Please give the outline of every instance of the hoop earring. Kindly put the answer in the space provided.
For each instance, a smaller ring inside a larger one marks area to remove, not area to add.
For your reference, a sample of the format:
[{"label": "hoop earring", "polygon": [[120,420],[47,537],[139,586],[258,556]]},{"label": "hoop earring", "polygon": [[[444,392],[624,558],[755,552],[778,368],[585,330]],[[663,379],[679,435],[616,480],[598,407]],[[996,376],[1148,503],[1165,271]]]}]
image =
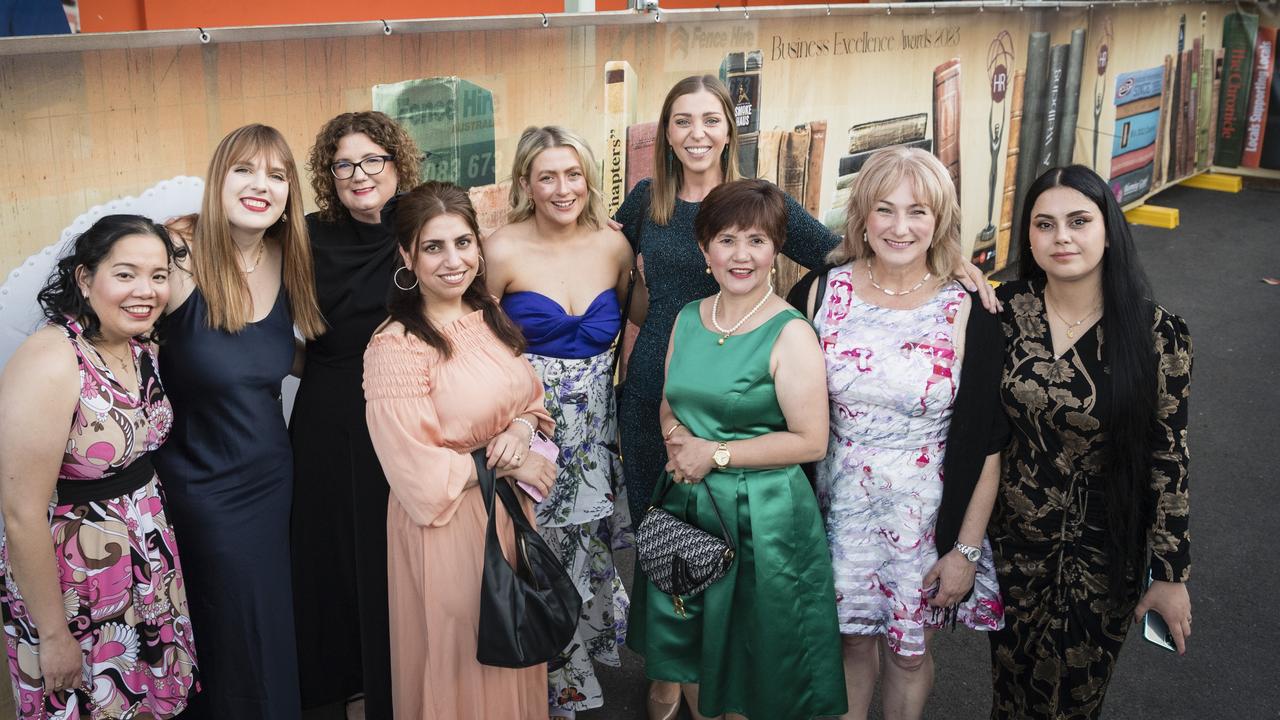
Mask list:
[{"label": "hoop earring", "polygon": [[479,269],[477,272],[477,277],[483,276],[485,273],[485,261],[483,255],[479,256]]},{"label": "hoop earring", "polygon": [[400,270],[410,270],[406,266],[402,266],[396,270],[393,276],[393,282],[396,286],[399,289],[406,292],[414,290],[419,284],[416,275],[414,283],[410,287],[405,287],[400,284],[398,279]]}]

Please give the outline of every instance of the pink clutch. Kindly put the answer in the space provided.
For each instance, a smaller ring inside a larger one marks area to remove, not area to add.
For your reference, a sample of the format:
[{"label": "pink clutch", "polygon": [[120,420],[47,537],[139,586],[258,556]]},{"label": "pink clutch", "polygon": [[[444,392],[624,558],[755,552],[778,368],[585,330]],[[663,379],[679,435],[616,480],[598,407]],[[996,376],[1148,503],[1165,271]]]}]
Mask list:
[{"label": "pink clutch", "polygon": [[[559,448],[552,441],[539,431],[534,434],[530,447],[531,451],[545,458],[554,465],[558,465]],[[517,485],[537,502],[542,502],[545,498],[537,489],[522,481],[518,481]]]}]

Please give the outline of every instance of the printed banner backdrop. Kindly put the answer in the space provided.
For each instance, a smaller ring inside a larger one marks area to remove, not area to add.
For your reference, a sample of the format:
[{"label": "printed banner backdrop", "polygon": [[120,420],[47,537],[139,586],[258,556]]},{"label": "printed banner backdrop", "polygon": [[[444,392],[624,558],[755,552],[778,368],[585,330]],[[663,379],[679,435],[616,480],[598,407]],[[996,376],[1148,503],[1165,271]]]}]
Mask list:
[{"label": "printed banner backdrop", "polygon": [[[587,25],[472,31],[451,30],[354,37],[333,25],[308,29],[342,36],[224,43],[219,32],[212,43],[130,49],[127,33],[120,48],[12,55],[0,40],[0,154],[8,164],[0,183],[0,272],[56,240],[61,229],[86,209],[177,175],[203,176],[213,147],[227,131],[251,121],[280,127],[301,163],[322,123],[339,112],[378,108],[400,117],[428,153],[423,176],[453,180],[470,188],[487,226],[502,221],[514,145],[526,125],[563,124],[584,133],[599,156],[611,211],[635,181],[649,174],[659,106],[671,84],[692,73],[720,74],[732,90],[735,120],[744,136],[739,161],[748,174],[773,180],[834,229],[842,227],[848,185],[872,151],[900,142],[931,150],[944,161],[961,191],[965,248],[988,271],[1012,261],[1011,229],[1021,190],[1044,168],[1071,161],[1093,165],[1130,202],[1209,165],[1220,112],[1208,88],[1222,84],[1214,56],[1223,45],[1224,21],[1234,4],[1166,4],[1048,8],[892,8],[781,9],[741,12],[665,11],[659,23],[604,13]],[[1229,96],[1246,102],[1251,86],[1236,77]]]}]

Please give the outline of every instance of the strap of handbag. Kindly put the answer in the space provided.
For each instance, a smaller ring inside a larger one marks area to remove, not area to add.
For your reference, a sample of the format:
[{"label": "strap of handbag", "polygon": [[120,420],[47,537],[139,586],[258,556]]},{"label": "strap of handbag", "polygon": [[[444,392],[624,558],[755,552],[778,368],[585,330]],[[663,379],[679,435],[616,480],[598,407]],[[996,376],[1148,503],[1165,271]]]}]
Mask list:
[{"label": "strap of handbag", "polygon": [[509,481],[497,478],[495,470],[487,467],[486,448],[481,447],[471,453],[476,468],[478,481],[487,513],[492,517],[495,509],[495,496],[501,500],[514,525],[519,529],[533,531],[532,527],[521,508]]},{"label": "strap of handbag", "polygon": [[[706,486],[705,479],[696,484],[701,486],[709,499],[721,531],[721,536],[731,550],[736,551],[736,547],[729,533],[726,525],[719,511],[713,495]],[[650,509],[660,507],[667,494],[675,484],[673,479],[667,483],[651,505]],[[684,522],[689,522],[686,518]]]}]

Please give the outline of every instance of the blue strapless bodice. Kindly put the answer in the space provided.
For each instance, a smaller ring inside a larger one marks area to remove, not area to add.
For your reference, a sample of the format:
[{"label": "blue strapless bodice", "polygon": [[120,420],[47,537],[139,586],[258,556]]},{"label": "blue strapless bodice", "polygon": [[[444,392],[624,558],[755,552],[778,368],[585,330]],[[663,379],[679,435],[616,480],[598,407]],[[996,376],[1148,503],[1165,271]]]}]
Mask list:
[{"label": "blue strapless bodice", "polygon": [[527,342],[527,352],[550,357],[577,359],[593,357],[607,350],[613,342],[621,327],[620,307],[615,290],[610,288],[601,292],[581,315],[569,315],[560,304],[543,294],[531,291],[519,291],[506,294],[501,301],[502,308],[522,330]]}]

